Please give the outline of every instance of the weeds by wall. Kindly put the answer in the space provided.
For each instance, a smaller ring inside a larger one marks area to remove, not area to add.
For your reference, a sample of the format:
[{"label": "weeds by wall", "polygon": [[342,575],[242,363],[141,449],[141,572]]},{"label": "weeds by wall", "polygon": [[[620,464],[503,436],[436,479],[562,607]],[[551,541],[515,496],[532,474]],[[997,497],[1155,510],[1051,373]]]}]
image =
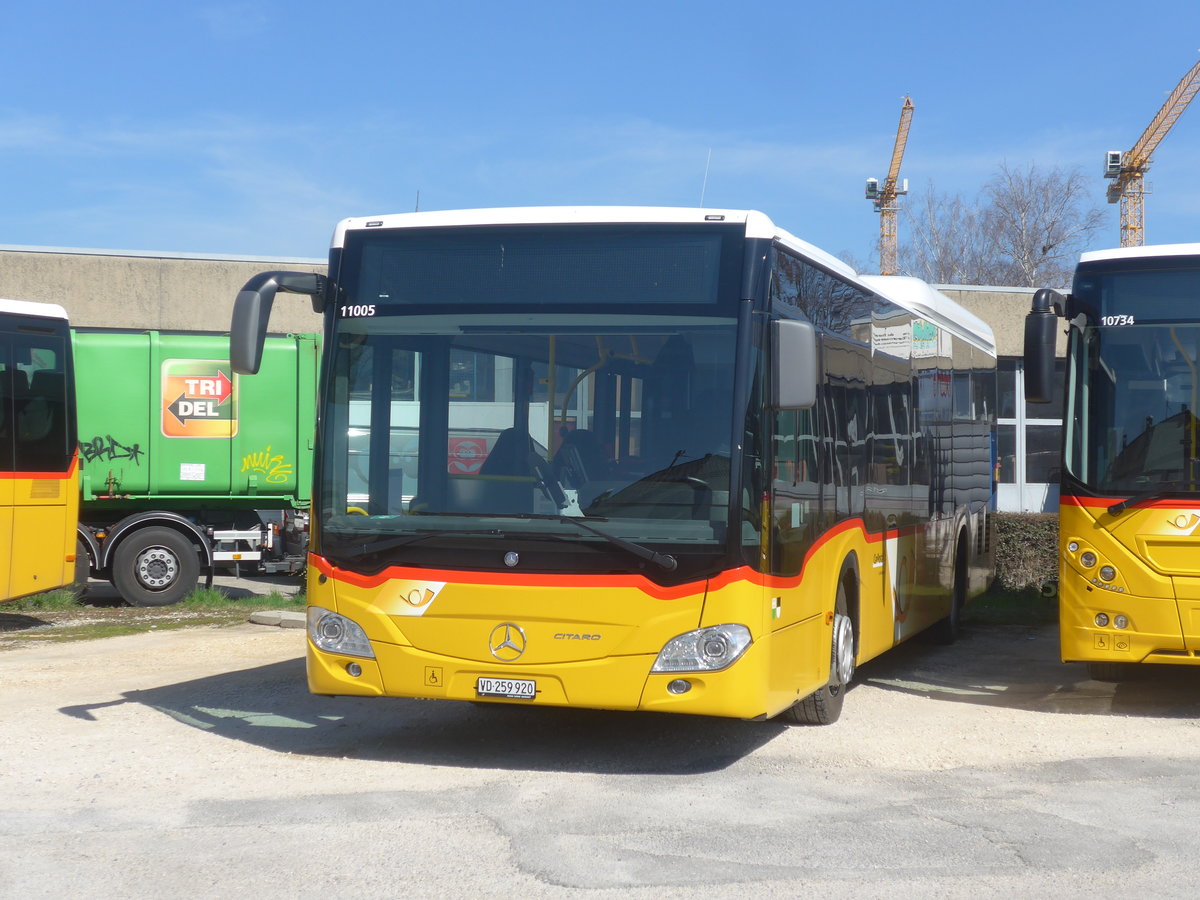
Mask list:
[{"label": "weeds by wall", "polygon": [[1009,590],[1019,590],[1027,588],[1037,588],[1058,578],[1058,515],[1052,514],[994,513],[996,559],[996,583],[998,587]]}]

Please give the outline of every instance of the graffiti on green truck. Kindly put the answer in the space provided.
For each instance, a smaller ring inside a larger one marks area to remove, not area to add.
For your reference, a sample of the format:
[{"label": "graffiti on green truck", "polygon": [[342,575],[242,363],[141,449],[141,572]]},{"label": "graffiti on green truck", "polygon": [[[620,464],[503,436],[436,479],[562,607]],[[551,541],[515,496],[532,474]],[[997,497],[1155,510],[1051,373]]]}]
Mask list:
[{"label": "graffiti on green truck", "polygon": [[261,473],[264,477],[266,483],[273,484],[287,483],[293,473],[293,465],[287,461],[283,454],[272,454],[272,447],[268,445],[264,450],[253,452],[243,456],[241,472]]},{"label": "graffiti on green truck", "polygon": [[140,465],[140,461],[143,451],[138,443],[125,444],[110,435],[97,435],[89,441],[80,441],[80,450],[85,462],[89,463],[98,460],[110,461],[121,460],[127,460],[136,465]]}]

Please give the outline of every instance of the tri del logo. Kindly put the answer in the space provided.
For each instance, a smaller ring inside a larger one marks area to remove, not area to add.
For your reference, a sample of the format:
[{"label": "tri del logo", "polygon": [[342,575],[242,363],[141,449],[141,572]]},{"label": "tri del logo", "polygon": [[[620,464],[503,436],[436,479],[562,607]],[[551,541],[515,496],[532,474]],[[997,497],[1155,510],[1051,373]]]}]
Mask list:
[{"label": "tri del logo", "polygon": [[169,359],[162,362],[162,433],[168,437],[230,438],[238,431],[236,379],[228,362],[215,360]]}]

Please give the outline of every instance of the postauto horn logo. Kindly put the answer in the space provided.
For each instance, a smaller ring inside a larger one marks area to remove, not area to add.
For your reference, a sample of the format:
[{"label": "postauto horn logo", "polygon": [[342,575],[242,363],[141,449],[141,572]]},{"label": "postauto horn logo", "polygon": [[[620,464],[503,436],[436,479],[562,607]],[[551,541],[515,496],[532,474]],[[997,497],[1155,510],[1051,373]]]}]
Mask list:
[{"label": "postauto horn logo", "polygon": [[216,360],[169,359],[162,362],[161,373],[162,434],[167,437],[230,438],[238,432],[236,376],[228,362]]}]

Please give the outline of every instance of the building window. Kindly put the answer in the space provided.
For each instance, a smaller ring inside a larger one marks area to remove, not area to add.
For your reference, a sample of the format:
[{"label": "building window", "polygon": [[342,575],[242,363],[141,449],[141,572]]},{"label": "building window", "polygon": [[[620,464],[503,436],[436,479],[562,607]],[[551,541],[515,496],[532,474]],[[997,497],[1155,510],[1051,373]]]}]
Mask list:
[{"label": "building window", "polygon": [[1037,512],[1052,511],[1057,507],[1062,435],[1062,395],[1065,363],[1062,359],[1055,361],[1055,401],[1045,404],[1035,404],[1024,401],[1023,362],[1017,358],[998,359],[997,373],[998,389],[997,454],[998,475],[997,508],[1002,511]]}]

